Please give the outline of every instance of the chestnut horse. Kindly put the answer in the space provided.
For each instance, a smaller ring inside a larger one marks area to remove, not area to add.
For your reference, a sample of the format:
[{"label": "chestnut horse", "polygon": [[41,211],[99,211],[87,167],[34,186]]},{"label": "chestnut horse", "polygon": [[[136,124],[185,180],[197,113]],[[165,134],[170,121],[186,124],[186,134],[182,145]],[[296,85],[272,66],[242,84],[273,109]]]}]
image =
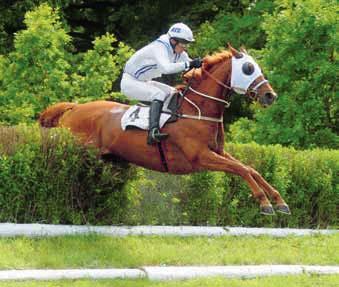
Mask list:
[{"label": "chestnut horse", "polygon": [[[276,210],[282,213],[290,214],[289,208],[277,190],[270,185],[255,169],[242,163],[224,151],[224,132],[222,119],[226,103],[225,98],[231,91],[232,57],[242,57],[241,53],[229,45],[229,51],[224,51],[204,58],[202,68],[187,72],[184,76],[190,83],[187,87],[184,100],[178,112],[189,116],[185,118],[179,118],[176,122],[165,125],[161,131],[170,135],[166,140],[161,143],[167,164],[167,170],[160,156],[157,145],[151,146],[146,144],[147,131],[137,129],[122,131],[120,120],[129,106],[120,103],[108,101],[97,101],[81,104],[63,102],[50,106],[41,115],[39,121],[42,127],[67,127],[84,143],[96,146],[99,150],[101,155],[112,155],[120,157],[132,163],[153,170],[175,174],[184,174],[206,170],[215,171],[222,171],[241,176],[248,184],[254,197],[260,204],[261,214],[272,215],[274,211],[268,197],[276,203]],[[270,85],[261,74],[251,84],[246,92],[246,96],[252,96],[264,106],[271,105],[277,96]],[[196,116],[198,110],[201,116]]]}]

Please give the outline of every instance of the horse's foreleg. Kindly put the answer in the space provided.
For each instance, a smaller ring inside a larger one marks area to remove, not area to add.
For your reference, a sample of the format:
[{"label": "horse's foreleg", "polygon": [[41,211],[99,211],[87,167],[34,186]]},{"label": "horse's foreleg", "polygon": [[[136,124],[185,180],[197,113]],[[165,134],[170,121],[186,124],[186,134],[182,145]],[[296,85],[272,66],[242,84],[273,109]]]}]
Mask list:
[{"label": "horse's foreleg", "polygon": [[[272,200],[276,203],[276,207],[277,211],[282,212],[280,213],[290,214],[290,211],[288,206],[283,199],[278,191],[271,186],[261,175],[261,174],[254,169],[254,168],[247,166],[246,166],[250,171],[251,175],[258,184]],[[228,159],[238,163],[241,164],[241,162],[233,157],[229,154],[228,153],[224,153],[224,157]]]},{"label": "horse's foreleg", "polygon": [[210,150],[205,151],[201,152],[198,158],[198,163],[202,168],[215,171],[222,171],[238,175],[242,177],[248,184],[252,192],[254,198],[259,201],[261,213],[268,215],[273,215],[274,213],[273,209],[270,203],[265,194],[254,179],[251,173],[252,173],[251,169],[247,167],[241,163],[227,158],[216,153]]},{"label": "horse's foreleg", "polygon": [[225,154],[224,149],[224,144],[225,140],[224,131],[223,123],[219,123],[221,124],[218,124],[217,141],[217,148],[216,152],[221,155],[223,155]]},{"label": "horse's foreleg", "polygon": [[262,177],[260,173],[258,173],[255,169],[251,168],[250,167],[251,173],[253,177],[257,182],[265,191],[268,195],[276,204],[276,210],[282,213],[287,214],[291,214],[289,207],[281,196],[279,192],[275,189]]}]

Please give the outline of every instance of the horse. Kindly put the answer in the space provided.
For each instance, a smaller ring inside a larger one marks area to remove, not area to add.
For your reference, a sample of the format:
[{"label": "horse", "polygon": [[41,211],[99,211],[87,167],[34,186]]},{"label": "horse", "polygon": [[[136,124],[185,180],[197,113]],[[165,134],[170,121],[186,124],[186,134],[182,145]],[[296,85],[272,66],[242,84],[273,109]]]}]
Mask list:
[{"label": "horse", "polygon": [[[242,48],[238,50],[229,45],[227,49],[215,54],[204,57],[202,67],[182,74],[186,82],[183,101],[177,113],[181,116],[178,120],[163,127],[162,132],[169,134],[168,138],[159,144],[160,149],[155,145],[146,144],[147,131],[136,129],[122,130],[121,125],[121,118],[130,106],[112,101],[96,101],[80,104],[65,102],[58,103],[49,107],[40,114],[39,121],[40,125],[47,128],[56,127],[68,128],[80,140],[82,144],[95,146],[102,156],[116,156],[136,165],[152,170],[174,174],[186,174],[203,171],[221,171],[240,176],[246,181],[252,193],[254,199],[259,202],[260,213],[266,215],[276,214],[268,197],[274,202],[276,211],[286,214],[290,214],[290,209],[277,190],[273,187],[253,168],[242,163],[224,150],[224,139],[223,116],[225,105],[229,104],[226,100],[232,91],[231,82],[232,70],[241,70],[248,75],[253,69],[253,63],[240,67],[232,66],[232,59],[238,59],[247,54],[247,51]],[[265,107],[271,105],[275,100],[277,96],[270,84],[261,73],[243,92],[246,96],[252,98]]]}]

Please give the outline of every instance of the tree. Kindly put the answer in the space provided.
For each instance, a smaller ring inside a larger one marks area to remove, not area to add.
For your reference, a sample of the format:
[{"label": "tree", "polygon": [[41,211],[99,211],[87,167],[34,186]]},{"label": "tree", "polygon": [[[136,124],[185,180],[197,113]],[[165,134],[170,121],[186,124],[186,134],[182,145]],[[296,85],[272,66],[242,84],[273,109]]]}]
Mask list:
[{"label": "tree", "polygon": [[129,57],[133,54],[133,50],[122,42],[119,42],[117,47],[112,47],[117,41],[113,35],[106,33],[106,35],[97,38],[93,41],[94,47],[83,54],[77,70],[73,76],[74,80],[72,85],[77,87],[77,91],[73,94],[78,101],[84,102],[100,98],[107,98],[112,91],[114,82],[118,79],[125,63]]},{"label": "tree", "polygon": [[270,108],[265,110],[258,109],[255,115],[256,121],[256,127],[255,140],[261,143],[280,143],[286,145],[291,145],[301,148],[308,148],[316,146],[338,148],[338,129],[339,125],[337,82],[338,60],[336,52],[338,45],[338,24],[336,12],[337,8],[336,1],[315,0],[309,1],[294,1],[278,0],[279,7],[273,15],[267,15],[263,26],[268,36],[267,44],[262,53],[266,70],[271,72],[269,77],[279,94],[278,102]]},{"label": "tree", "polygon": [[45,4],[35,10],[27,13],[24,21],[28,28],[16,33],[14,42],[15,50],[9,54],[7,59],[3,60],[8,63],[0,72],[2,75],[2,87],[0,93],[0,100],[1,106],[6,107],[0,111],[0,119],[5,122],[16,123],[26,119],[32,118],[47,105],[60,99],[71,99],[71,86],[68,80],[68,72],[71,68],[67,60],[67,53],[66,48],[69,44],[71,39],[61,25],[57,12]]},{"label": "tree", "polygon": [[205,21],[201,26],[196,36],[197,40],[195,45],[193,47],[194,53],[202,55],[213,52],[219,49],[225,49],[229,41],[235,47],[239,47],[243,45],[249,48],[260,50],[265,46],[266,40],[266,36],[262,27],[261,26],[265,13],[271,14],[275,6],[274,2],[266,0],[261,0],[257,1],[242,1],[237,10],[232,7],[228,7],[220,10],[217,16],[211,21]]},{"label": "tree", "polygon": [[54,8],[59,8],[61,20],[66,24],[68,31],[73,40],[74,46],[76,51],[84,52],[93,47],[92,43],[95,38],[107,33],[114,34],[119,42],[123,41],[135,48],[139,48],[155,38],[160,34],[166,32],[170,25],[176,22],[182,21],[192,26],[194,30],[205,20],[212,20],[216,14],[227,7],[232,7],[232,9],[238,9],[242,6],[241,2],[248,2],[247,0],[237,1],[226,1],[222,0],[212,1],[186,1],[182,0],[162,1],[145,0],[143,1],[132,0],[128,1],[115,0],[14,0],[12,1],[0,1],[0,54],[8,53],[13,47],[13,33],[25,28],[23,22],[25,13],[45,3]]},{"label": "tree", "polygon": [[112,44],[117,42],[113,35],[107,34],[94,40],[94,49],[84,53],[72,54],[71,38],[67,33],[65,28],[59,17],[58,10],[52,8],[45,3],[34,10],[26,13],[25,19],[26,29],[21,31],[16,34],[14,43],[15,49],[6,56],[0,56],[0,103],[1,107],[0,116],[0,122],[6,124],[16,124],[20,122],[28,122],[34,120],[42,110],[52,103],[63,101],[82,100],[94,100],[111,96],[113,83],[117,80],[124,63],[133,51],[122,43],[117,43],[117,47],[112,47]]},{"label": "tree", "polygon": [[22,1],[1,1],[0,4],[0,54],[4,54],[9,52],[13,48],[14,38],[15,33],[19,30],[24,29],[24,24],[23,22],[25,13],[30,10],[36,6],[43,1],[35,0],[26,0]]},{"label": "tree", "polygon": [[[192,54],[203,56],[219,50],[225,50],[228,42],[235,47],[246,46],[252,55],[258,54],[257,51],[263,48],[266,42],[266,36],[261,25],[265,13],[271,14],[275,6],[274,2],[270,0],[261,0],[257,1],[233,1],[233,6],[231,1],[229,5],[219,10],[218,14],[213,21],[206,21],[201,25],[196,37],[196,41],[191,50]],[[235,121],[241,117],[253,118],[253,110],[248,100],[242,95],[236,95],[234,92],[231,99],[232,105],[224,112],[224,122],[227,129],[229,124]]]}]

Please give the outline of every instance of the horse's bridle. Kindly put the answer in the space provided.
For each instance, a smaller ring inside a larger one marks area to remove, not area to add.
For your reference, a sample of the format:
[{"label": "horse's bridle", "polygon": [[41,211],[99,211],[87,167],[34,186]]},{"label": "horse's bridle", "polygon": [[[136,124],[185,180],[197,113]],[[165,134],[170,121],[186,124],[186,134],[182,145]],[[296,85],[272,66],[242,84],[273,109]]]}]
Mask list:
[{"label": "horse's bridle", "polygon": [[[256,80],[253,81],[250,86],[245,92],[248,96],[249,97],[255,100],[258,98],[258,88],[269,81],[265,79],[265,78],[252,88],[251,87]],[[228,86],[214,76],[209,72],[206,70],[202,68],[202,71],[217,83],[223,87],[229,90],[232,90],[233,88],[229,86]],[[231,104],[229,103],[227,104],[229,104],[227,107]],[[216,99],[215,97],[214,99]],[[219,98],[218,100],[220,100]]]},{"label": "horse's bridle", "polygon": [[[227,109],[230,105],[230,102],[229,102],[225,100],[213,97],[203,93],[195,90],[191,86],[192,79],[194,79],[194,75],[195,69],[193,71],[193,75],[182,94],[184,100],[185,100],[189,103],[195,108],[196,108],[198,112],[198,116],[192,115],[183,114],[177,115],[183,118],[187,118],[192,119],[210,121],[220,123],[224,122],[223,121],[223,116],[220,117],[222,118],[215,118],[202,116],[200,108],[192,101],[186,97],[186,94],[188,90],[189,90],[200,96],[204,97],[208,99],[220,102],[224,104]],[[229,87],[216,78],[211,74],[208,72],[211,77],[218,83],[222,85],[224,87],[230,89],[230,87]],[[204,70],[202,70],[206,72],[208,71]]]},{"label": "horse's bridle", "polygon": [[[190,115],[183,115],[185,114],[180,115],[181,117],[194,119],[210,121],[215,122],[223,122],[223,116],[220,118],[214,118],[201,116],[201,111],[199,107],[192,101],[185,96],[185,93],[189,90],[200,96],[204,97],[208,99],[220,102],[224,104],[226,108],[230,108],[230,102],[229,102],[225,100],[213,97],[198,91],[197,91],[191,87],[191,81],[190,81],[187,86],[183,95],[183,98],[198,110],[198,116]],[[259,87],[268,82],[265,78],[262,80],[252,88],[251,87],[255,81],[255,79],[251,84],[250,86],[245,92],[250,99],[255,100],[258,98],[258,91]],[[223,93],[225,93],[226,89],[230,91],[233,89],[232,87],[227,85],[218,79],[205,69],[202,66],[202,72],[212,79],[218,84],[222,86],[224,89]],[[193,79],[195,70],[193,70],[193,77],[190,79]]]}]

